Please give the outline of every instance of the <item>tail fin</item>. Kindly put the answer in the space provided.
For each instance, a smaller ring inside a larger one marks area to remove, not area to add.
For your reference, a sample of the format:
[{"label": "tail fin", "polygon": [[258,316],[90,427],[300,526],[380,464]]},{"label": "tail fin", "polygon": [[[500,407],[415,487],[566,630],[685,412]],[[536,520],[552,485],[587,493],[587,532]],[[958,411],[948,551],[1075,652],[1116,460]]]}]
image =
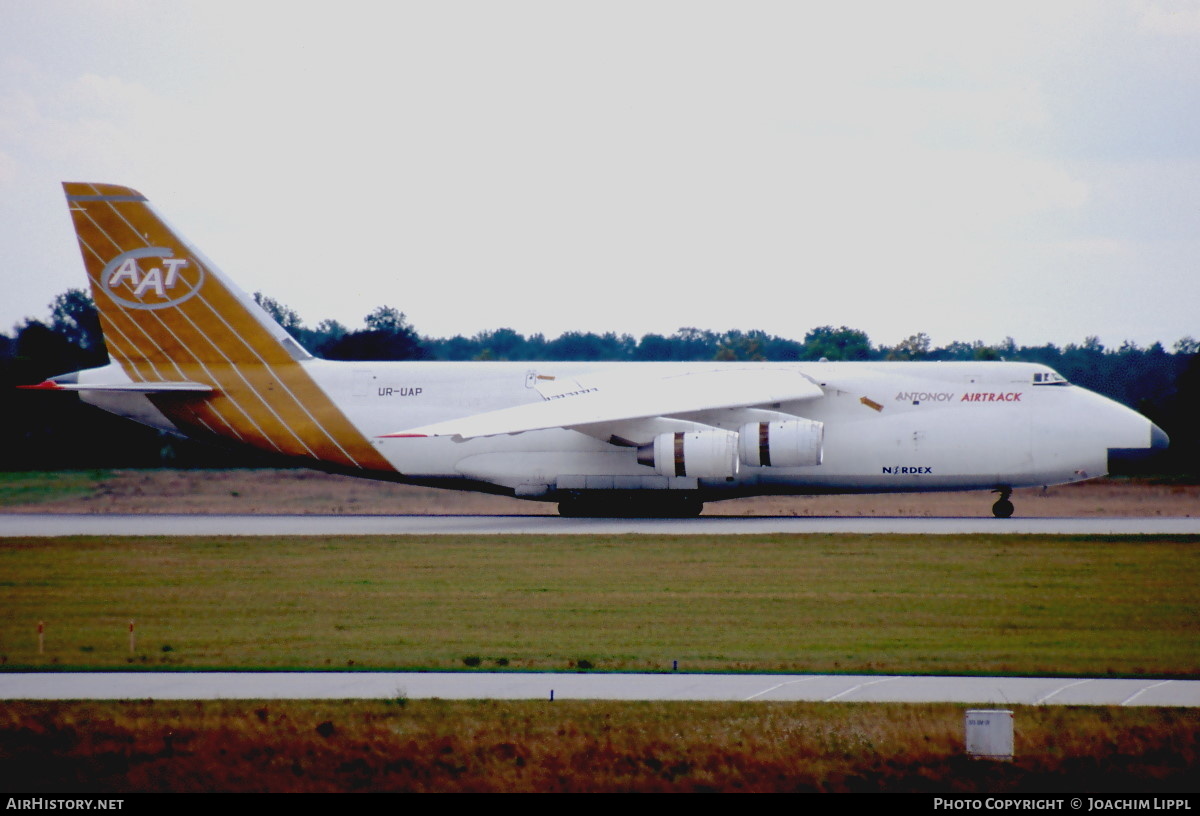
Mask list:
[{"label": "tail fin", "polygon": [[247,363],[305,359],[309,355],[248,297],[224,277],[219,270],[165,224],[140,193],[130,188],[105,184],[65,183],[64,187],[95,302],[101,316],[110,355],[132,375],[131,367],[149,378],[156,368],[174,363]]},{"label": "tail fin", "polygon": [[300,364],[310,356],[248,296],[232,284],[215,266],[163,222],[138,191],[110,184],[63,183],[109,354],[134,383],[189,383],[210,386],[211,393],[159,393],[149,399],[184,432],[232,438],[270,452],[316,460],[341,468],[393,470]]}]

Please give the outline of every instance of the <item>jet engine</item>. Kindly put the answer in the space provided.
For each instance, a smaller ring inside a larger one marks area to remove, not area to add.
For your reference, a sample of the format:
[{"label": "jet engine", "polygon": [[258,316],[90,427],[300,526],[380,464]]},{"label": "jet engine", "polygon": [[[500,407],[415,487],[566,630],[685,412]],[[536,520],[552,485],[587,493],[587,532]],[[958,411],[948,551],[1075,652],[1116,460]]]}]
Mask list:
[{"label": "jet engine", "polygon": [[741,426],[738,435],[738,450],[740,462],[749,466],[774,467],[791,467],[821,465],[823,454],[823,423],[804,419],[750,423]]},{"label": "jet engine", "polygon": [[737,434],[721,430],[665,433],[657,435],[652,444],[639,447],[638,462],[653,467],[658,474],[670,477],[731,478],[737,475],[738,467]]}]

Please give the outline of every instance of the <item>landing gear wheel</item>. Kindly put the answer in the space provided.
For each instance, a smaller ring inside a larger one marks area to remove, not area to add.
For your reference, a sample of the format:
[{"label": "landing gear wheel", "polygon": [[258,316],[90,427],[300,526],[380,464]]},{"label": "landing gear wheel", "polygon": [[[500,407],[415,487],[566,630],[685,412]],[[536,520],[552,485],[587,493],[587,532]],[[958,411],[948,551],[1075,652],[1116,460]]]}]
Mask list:
[{"label": "landing gear wheel", "polygon": [[694,518],[700,516],[703,510],[704,502],[689,498],[684,498],[656,508],[658,512],[652,515],[665,518]]},{"label": "landing gear wheel", "polygon": [[1015,510],[1013,503],[1006,498],[1001,498],[995,502],[992,508],[993,515],[997,518],[1008,518],[1012,516]]},{"label": "landing gear wheel", "polygon": [[690,518],[699,516],[703,509],[703,501],[688,495],[677,496],[663,495],[667,491],[646,491],[650,496],[622,496],[610,495],[590,496],[584,495],[565,498],[558,504],[559,516],[573,518],[589,517],[612,518]]},{"label": "landing gear wheel", "polygon": [[587,517],[589,514],[581,501],[576,500],[571,501],[562,501],[558,503],[558,512],[560,517],[573,518]]}]

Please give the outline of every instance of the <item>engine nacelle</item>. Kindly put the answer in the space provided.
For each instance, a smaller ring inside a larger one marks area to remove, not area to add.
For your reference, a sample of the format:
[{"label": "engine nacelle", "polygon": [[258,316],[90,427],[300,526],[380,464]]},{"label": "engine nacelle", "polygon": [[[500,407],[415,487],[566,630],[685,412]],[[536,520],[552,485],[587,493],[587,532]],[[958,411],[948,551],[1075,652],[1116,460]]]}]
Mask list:
[{"label": "engine nacelle", "polygon": [[720,430],[709,431],[664,433],[655,437],[653,444],[639,448],[638,461],[642,464],[652,466],[658,474],[670,477],[731,478],[737,475],[739,468],[736,433]]},{"label": "engine nacelle", "polygon": [[797,420],[749,423],[740,427],[738,437],[738,450],[741,463],[752,466],[771,467],[794,467],[820,465],[823,458],[823,423],[809,420]]}]

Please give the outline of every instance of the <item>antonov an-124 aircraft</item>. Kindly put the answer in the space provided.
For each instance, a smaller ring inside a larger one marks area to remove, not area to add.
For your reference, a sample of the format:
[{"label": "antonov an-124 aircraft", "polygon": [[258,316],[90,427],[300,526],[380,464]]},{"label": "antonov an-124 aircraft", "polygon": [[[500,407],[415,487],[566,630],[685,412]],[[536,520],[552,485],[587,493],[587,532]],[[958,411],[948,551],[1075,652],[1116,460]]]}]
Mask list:
[{"label": "antonov an-124 aircraft", "polygon": [[562,515],[683,516],[698,514],[706,501],[765,494],[986,490],[1000,493],[992,512],[1001,518],[1013,514],[1012,489],[1073,482],[1107,474],[1114,460],[1166,448],[1167,436],[1146,417],[1075,385],[1042,364],[991,362],[621,363],[537,362],[334,362],[314,358],[200,253],[163,222],[139,191],[111,184],[67,183],[64,188],[109,353],[109,365],[59,376],[33,387],[74,392],[98,407],[168,432],[237,442],[314,468],[406,483],[479,491],[557,503]]}]

